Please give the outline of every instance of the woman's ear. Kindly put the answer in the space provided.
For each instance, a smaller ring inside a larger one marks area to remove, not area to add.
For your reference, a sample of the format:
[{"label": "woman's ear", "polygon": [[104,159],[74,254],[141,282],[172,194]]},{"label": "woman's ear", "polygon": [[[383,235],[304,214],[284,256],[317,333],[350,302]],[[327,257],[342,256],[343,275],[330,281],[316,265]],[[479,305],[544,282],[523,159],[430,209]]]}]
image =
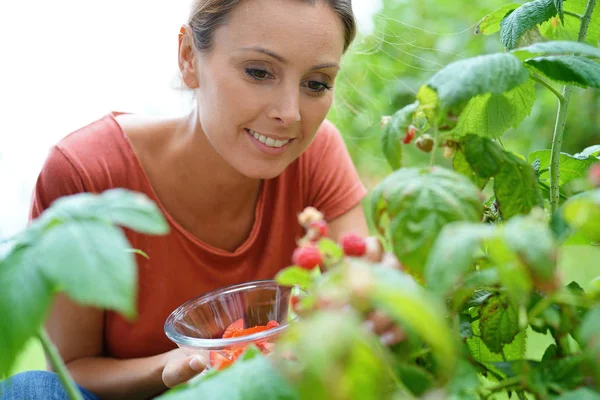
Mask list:
[{"label": "woman's ear", "polygon": [[178,44],[178,63],[180,72],[183,80],[187,87],[191,89],[198,88],[199,84],[198,83],[196,65],[196,54],[193,42],[193,34],[191,28],[187,25],[183,25],[180,30]]}]

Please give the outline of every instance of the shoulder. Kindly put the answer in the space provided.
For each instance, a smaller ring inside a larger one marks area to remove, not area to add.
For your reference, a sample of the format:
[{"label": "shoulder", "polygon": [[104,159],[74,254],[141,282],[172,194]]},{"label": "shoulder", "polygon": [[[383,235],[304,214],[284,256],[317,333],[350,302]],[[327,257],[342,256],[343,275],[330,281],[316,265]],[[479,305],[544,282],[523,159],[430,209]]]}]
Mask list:
[{"label": "shoulder", "polygon": [[71,181],[77,182],[77,188],[81,191],[99,192],[118,185],[122,182],[121,175],[132,167],[133,154],[119,125],[114,118],[116,114],[110,113],[68,134],[51,148],[46,158],[38,179],[45,180],[48,185],[64,185]]}]

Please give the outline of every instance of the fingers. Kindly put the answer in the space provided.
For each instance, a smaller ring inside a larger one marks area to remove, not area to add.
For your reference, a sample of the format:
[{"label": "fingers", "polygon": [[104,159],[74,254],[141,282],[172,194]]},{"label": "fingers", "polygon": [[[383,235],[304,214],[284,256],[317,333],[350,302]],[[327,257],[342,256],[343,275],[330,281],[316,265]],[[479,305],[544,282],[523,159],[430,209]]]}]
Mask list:
[{"label": "fingers", "polygon": [[406,339],[406,335],[403,329],[397,325],[381,311],[374,311],[369,314],[368,318],[365,322],[365,327],[380,337],[382,344],[386,346],[392,346],[401,342]]},{"label": "fingers", "polygon": [[187,381],[203,371],[205,368],[205,364],[201,358],[197,355],[186,357],[187,358],[170,360],[165,367],[163,371],[163,382],[169,389],[179,384]]}]

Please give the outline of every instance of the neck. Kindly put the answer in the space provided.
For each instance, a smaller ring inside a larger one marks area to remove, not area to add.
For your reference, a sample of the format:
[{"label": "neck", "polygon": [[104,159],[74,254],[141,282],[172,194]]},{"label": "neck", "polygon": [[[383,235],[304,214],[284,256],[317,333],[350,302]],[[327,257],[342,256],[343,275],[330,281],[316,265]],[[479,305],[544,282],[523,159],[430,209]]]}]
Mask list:
[{"label": "neck", "polygon": [[221,210],[216,213],[236,213],[247,207],[248,201],[255,202],[260,188],[261,180],[249,178],[245,176],[231,166],[216,152],[204,133],[198,118],[196,110],[176,121],[175,133],[172,143],[172,162],[178,172],[178,179],[186,184],[194,193],[190,198],[200,200],[202,204],[209,205],[208,209]]}]

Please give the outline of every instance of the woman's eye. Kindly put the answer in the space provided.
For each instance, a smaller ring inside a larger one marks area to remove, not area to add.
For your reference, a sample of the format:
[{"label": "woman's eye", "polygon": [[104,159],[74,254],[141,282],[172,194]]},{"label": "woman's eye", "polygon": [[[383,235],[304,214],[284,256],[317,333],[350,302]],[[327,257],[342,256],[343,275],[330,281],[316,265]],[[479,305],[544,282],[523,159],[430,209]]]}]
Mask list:
[{"label": "woman's eye", "polygon": [[270,73],[265,70],[258,69],[254,68],[247,68],[246,67],[245,72],[250,78],[260,81],[269,78],[270,74]]},{"label": "woman's eye", "polygon": [[322,82],[316,81],[308,81],[307,86],[311,91],[319,93],[332,89],[330,88],[332,87]]}]

